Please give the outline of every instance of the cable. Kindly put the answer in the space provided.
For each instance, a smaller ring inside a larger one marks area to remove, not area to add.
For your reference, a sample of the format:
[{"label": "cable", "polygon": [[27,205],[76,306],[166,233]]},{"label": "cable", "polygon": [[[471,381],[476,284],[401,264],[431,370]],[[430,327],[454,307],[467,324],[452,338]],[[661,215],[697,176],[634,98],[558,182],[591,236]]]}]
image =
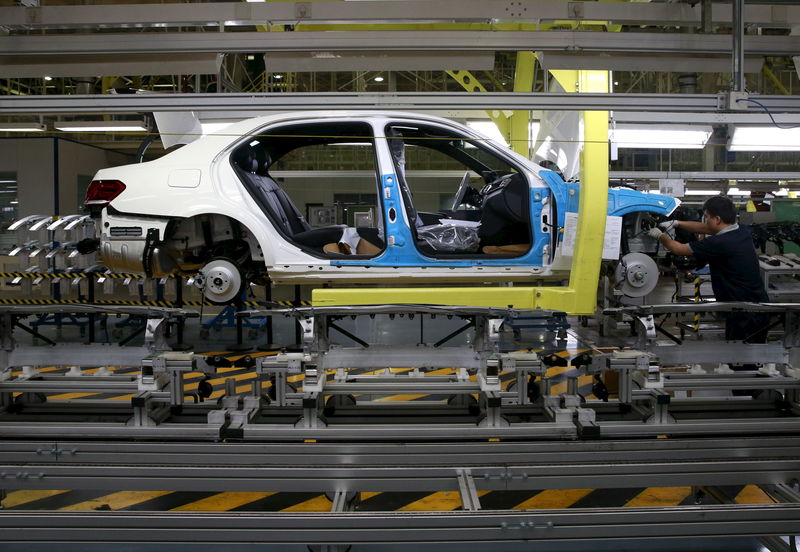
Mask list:
[{"label": "cable", "polygon": [[763,109],[767,114],[775,127],[782,129],[789,129],[800,128],[800,125],[784,126],[777,123],[769,109],[762,103],[756,100],[748,98],[741,98],[736,100],[738,104],[738,102],[749,102],[757,105]]}]

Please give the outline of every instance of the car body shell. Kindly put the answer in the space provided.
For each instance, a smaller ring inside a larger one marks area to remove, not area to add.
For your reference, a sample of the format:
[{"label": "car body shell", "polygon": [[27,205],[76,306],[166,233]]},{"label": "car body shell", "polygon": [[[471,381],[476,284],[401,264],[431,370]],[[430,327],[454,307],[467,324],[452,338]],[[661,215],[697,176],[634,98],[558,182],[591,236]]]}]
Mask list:
[{"label": "car body shell", "polygon": [[[303,112],[275,115],[242,121],[184,146],[153,161],[104,169],[96,173],[95,180],[119,180],[125,184],[125,190],[101,211],[98,231],[103,261],[112,269],[156,274],[168,271],[145,266],[146,249],[166,240],[175,222],[201,216],[215,215],[238,221],[250,246],[253,261],[261,263],[272,281],[288,283],[321,282],[431,282],[504,281],[563,278],[568,275],[558,267],[561,237],[551,231],[554,226],[564,228],[566,213],[578,211],[580,185],[565,181],[555,172],[547,170],[468,127],[449,120],[428,115],[387,112]],[[373,129],[376,158],[379,206],[387,246],[372,258],[331,258],[311,253],[289,240],[274,226],[242,183],[231,162],[231,153],[254,136],[287,125],[334,121],[364,121]],[[479,143],[486,150],[517,168],[529,185],[532,245],[527,252],[514,258],[457,258],[435,257],[423,254],[416,246],[402,195],[398,188],[397,171],[383,131],[389,123],[422,123]],[[619,216],[640,212],[668,216],[680,202],[670,197],[622,188],[609,190],[608,216]],[[141,228],[139,235],[125,235],[114,228]]]}]

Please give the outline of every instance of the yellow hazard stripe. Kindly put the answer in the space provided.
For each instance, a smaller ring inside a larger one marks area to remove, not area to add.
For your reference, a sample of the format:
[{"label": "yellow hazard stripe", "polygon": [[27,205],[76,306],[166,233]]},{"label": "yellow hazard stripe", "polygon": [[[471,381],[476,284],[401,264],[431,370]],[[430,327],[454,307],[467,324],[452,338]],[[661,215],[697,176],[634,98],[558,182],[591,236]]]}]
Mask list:
[{"label": "yellow hazard stripe", "polygon": [[[37,278],[50,279],[70,278],[68,279],[94,277],[98,278],[121,279],[146,279],[144,275],[132,273],[106,273],[60,272],[0,272],[0,278],[20,278],[33,279]],[[171,275],[166,278],[175,278],[180,276]]]},{"label": "yellow hazard stripe", "polygon": [[172,493],[174,491],[121,491],[85,501],[59,508],[59,510],[70,511],[85,511],[96,510],[103,507],[113,510],[117,510],[128,507],[164,496]]},{"label": "yellow hazard stripe", "polygon": [[49,497],[69,492],[69,490],[21,490],[9,492],[2,502],[2,506],[5,508],[10,508]]},{"label": "yellow hazard stripe", "polygon": [[651,487],[646,489],[635,497],[623,505],[626,507],[653,507],[678,506],[693,493],[691,487]]},{"label": "yellow hazard stripe", "polygon": [[273,495],[278,493],[272,492],[223,492],[191,502],[182,505],[172,509],[172,511],[228,511],[233,509]]},{"label": "yellow hazard stripe", "polygon": [[[178,303],[173,301],[139,300],[112,300],[96,299],[91,302],[87,300],[75,299],[63,299],[59,300],[51,299],[8,299],[0,298],[0,305],[81,305],[104,306],[141,306],[164,307],[178,307]],[[181,306],[218,306],[209,302],[193,301],[184,301]],[[249,307],[263,307],[261,303],[254,301],[242,302],[242,306]]]},{"label": "yellow hazard stripe", "polygon": [[511,509],[518,510],[541,509],[556,509],[567,508],[581,499],[593,491],[595,489],[572,489],[556,490],[552,489],[543,491],[515,506]]},{"label": "yellow hazard stripe", "polygon": [[[398,511],[452,511],[459,507],[463,506],[460,493],[457,491],[442,491],[429,494],[421,499],[415,501],[398,508]],[[487,494],[491,491],[485,490],[481,490],[477,492],[478,498]]]}]

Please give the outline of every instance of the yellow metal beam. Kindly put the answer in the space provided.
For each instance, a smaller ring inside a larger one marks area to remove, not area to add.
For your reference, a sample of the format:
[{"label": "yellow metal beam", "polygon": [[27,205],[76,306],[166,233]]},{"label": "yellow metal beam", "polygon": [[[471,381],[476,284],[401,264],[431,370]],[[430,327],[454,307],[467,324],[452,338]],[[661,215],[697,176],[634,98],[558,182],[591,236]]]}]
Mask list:
[{"label": "yellow metal beam", "polygon": [[[508,141],[514,151],[528,158],[530,146],[529,139],[530,111],[514,111],[510,118],[509,132]],[[536,56],[534,52],[528,51],[521,51],[517,53],[514,83],[514,92],[531,92],[533,89],[533,81]]]},{"label": "yellow metal beam", "polygon": [[[608,113],[602,112],[584,112],[584,147],[582,155],[581,191],[577,232],[569,286],[536,287],[528,286],[513,287],[383,288],[315,289],[312,293],[312,303],[316,306],[384,304],[388,303],[487,306],[527,309],[538,308],[562,310],[572,314],[594,314],[596,306],[596,298],[605,228],[608,194],[608,152],[607,147]],[[567,90],[583,92],[608,92],[609,77],[607,71],[563,71],[555,75]]]},{"label": "yellow metal beam", "polygon": [[762,73],[767,79],[781,94],[785,95],[789,95],[791,93],[789,91],[778,78],[766,63],[762,67]]},{"label": "yellow metal beam", "polygon": [[[479,81],[470,71],[464,70],[447,70],[446,73],[460,84],[463,88],[469,92],[487,92],[486,88]],[[505,114],[499,110],[488,110],[487,114],[497,127],[506,140],[510,140],[510,128],[509,121]]]},{"label": "yellow metal beam", "polygon": [[[487,114],[514,151],[528,157],[529,149],[529,133],[530,111],[515,111],[508,117],[505,112],[497,110],[488,110]],[[533,88],[533,81],[536,56],[534,52],[518,52],[517,56],[513,90],[517,92],[531,92]],[[462,70],[449,70],[445,71],[466,90],[472,92],[486,92],[487,90],[470,71]]]}]

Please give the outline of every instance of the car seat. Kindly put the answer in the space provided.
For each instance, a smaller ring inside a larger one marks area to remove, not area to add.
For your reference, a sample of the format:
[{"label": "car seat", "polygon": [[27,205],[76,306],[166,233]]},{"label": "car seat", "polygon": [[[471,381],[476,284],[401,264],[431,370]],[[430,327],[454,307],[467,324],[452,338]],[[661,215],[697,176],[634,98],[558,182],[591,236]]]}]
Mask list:
[{"label": "car seat", "polygon": [[325,244],[338,241],[347,225],[334,225],[321,228],[312,228],[307,222],[289,196],[269,175],[268,168],[271,164],[271,159],[267,151],[262,147],[247,146],[236,151],[233,156],[233,166],[248,190],[276,228],[292,241],[304,246],[321,250]]}]

